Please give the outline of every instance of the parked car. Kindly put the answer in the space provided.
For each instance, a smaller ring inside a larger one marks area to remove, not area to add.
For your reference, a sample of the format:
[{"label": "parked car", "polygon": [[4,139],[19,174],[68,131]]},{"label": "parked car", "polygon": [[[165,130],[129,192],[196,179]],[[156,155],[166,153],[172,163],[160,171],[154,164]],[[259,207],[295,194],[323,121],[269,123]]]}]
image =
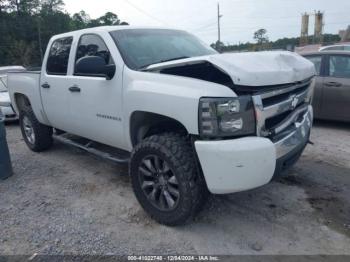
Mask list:
[{"label": "parked car", "polygon": [[319,51],[350,51],[350,43],[346,44],[341,44],[326,46],[320,48]]},{"label": "parked car", "polygon": [[[203,204],[209,191],[215,194],[225,194],[247,190],[262,186],[298,159],[308,142],[313,118],[311,101],[315,71],[313,64],[299,55],[289,52],[266,52],[231,54],[219,54],[189,33],[179,30],[115,26],[88,29],[54,36],[49,42],[41,71],[34,72],[10,73],[8,78],[10,95],[15,109],[20,115],[20,124],[24,140],[30,149],[37,152],[51,148],[53,138],[116,162],[129,163],[129,171],[134,192],[141,206],[158,222],[169,225],[182,224],[195,215]],[[117,147],[120,152],[109,153]]]},{"label": "parked car", "polygon": [[317,72],[315,88],[315,92],[313,100],[313,105],[315,118],[328,120],[345,121],[350,121],[350,53],[346,51],[324,51],[320,52],[314,52],[301,54],[306,58],[313,62]]},{"label": "parked car", "polygon": [[24,67],[20,66],[8,66],[6,67],[0,67],[0,103],[2,106],[0,105],[0,109],[4,117],[5,121],[11,121],[18,120],[18,116],[17,115],[14,111],[11,105],[11,103],[7,88],[7,75],[9,71],[25,71]]}]

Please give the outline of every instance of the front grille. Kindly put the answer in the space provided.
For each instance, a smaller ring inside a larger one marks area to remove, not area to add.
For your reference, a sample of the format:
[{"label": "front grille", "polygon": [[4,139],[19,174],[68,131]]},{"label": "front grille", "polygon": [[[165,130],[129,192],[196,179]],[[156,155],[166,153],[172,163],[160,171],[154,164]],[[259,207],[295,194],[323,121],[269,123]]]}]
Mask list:
[{"label": "front grille", "polygon": [[296,95],[300,94],[304,92],[308,89],[309,85],[310,84],[307,84],[302,86],[288,92],[284,93],[274,96],[263,99],[263,106],[266,107],[282,102],[287,99],[292,95]]},{"label": "front grille", "polygon": [[266,119],[265,123],[265,127],[267,130],[271,130],[272,128],[276,126],[280,123],[291,113],[292,113],[292,110],[289,110],[281,114],[278,114],[269,118]]},{"label": "front grille", "polygon": [[307,79],[307,80],[292,84],[285,85],[281,88],[266,92],[253,96],[253,100],[255,105],[257,121],[257,132],[259,136],[267,137],[274,140],[282,134],[294,127],[296,122],[300,122],[308,109],[309,101],[308,102],[312,79]]}]

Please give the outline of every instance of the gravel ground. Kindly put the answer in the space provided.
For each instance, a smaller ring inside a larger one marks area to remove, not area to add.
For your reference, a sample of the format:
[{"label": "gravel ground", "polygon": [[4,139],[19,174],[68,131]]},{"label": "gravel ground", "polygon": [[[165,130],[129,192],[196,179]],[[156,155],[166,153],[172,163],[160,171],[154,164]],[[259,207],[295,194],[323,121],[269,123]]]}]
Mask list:
[{"label": "gravel ground", "polygon": [[350,125],[329,123],[317,123],[311,136],[315,146],[308,146],[300,161],[288,173],[286,177],[255,190],[229,195],[211,197],[203,211],[192,224],[174,228],[162,226],[149,219],[137,202],[131,189],[126,166],[118,166],[104,162],[78,150],[56,143],[52,149],[44,153],[37,154],[29,151],[21,137],[19,127],[15,124],[8,125],[6,129],[15,173],[11,178],[0,182],[0,255],[61,254],[115,254],[119,255],[136,254],[303,254],[350,254]]}]

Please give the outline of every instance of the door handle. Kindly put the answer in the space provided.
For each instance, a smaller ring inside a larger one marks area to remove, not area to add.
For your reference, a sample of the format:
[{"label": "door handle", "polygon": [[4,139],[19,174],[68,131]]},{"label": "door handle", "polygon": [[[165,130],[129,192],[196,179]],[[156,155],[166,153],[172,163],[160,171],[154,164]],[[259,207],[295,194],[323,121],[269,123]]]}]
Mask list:
[{"label": "door handle", "polygon": [[337,82],[328,82],[324,85],[331,87],[340,87],[343,85],[341,83]]},{"label": "door handle", "polygon": [[69,88],[69,91],[72,92],[79,92],[82,90],[77,86],[73,86]]},{"label": "door handle", "polygon": [[44,88],[46,89],[50,88],[50,85],[48,83],[45,83],[41,85],[43,89]]}]

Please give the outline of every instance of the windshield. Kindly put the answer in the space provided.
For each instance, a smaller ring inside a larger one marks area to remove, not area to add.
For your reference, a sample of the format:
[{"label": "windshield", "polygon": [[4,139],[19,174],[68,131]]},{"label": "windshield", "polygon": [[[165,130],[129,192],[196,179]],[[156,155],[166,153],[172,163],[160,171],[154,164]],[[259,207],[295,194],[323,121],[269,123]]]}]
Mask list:
[{"label": "windshield", "polygon": [[217,53],[213,49],[207,46],[194,36],[184,31],[176,30],[154,29],[129,29],[125,30],[118,30],[110,33],[117,45],[125,62],[130,69],[139,70],[153,64],[184,58],[208,55]]}]

